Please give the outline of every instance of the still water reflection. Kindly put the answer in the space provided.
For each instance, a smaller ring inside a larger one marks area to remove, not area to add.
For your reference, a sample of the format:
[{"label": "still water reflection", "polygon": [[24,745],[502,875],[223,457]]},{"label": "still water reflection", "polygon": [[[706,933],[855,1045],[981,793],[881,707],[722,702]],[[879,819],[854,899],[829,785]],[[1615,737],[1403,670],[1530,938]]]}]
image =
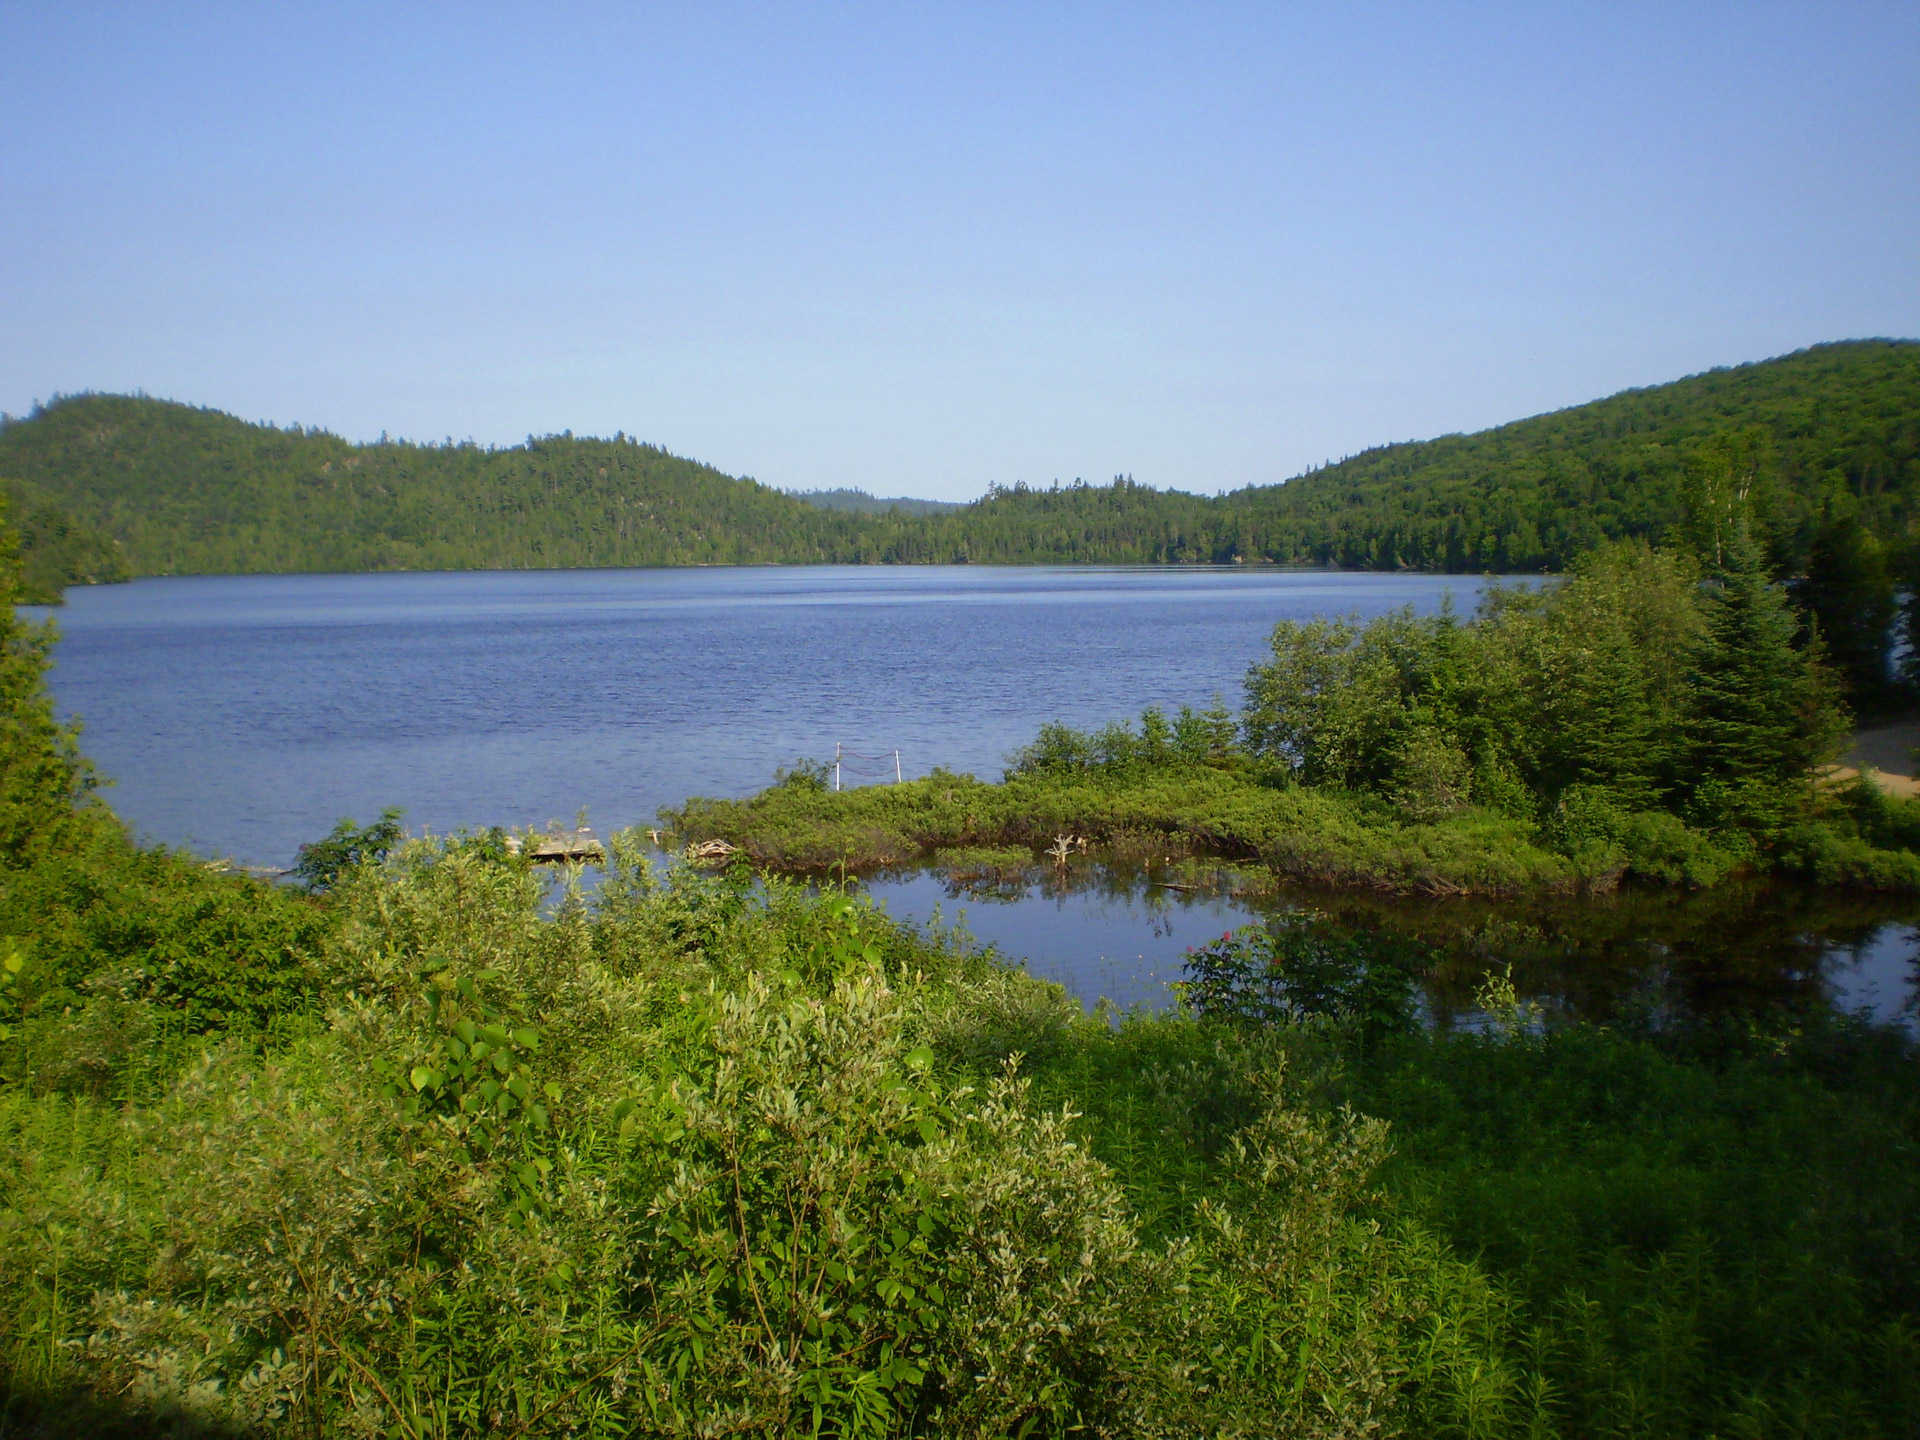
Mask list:
[{"label": "still water reflection", "polygon": [[1660,1021],[1667,1015],[1835,1006],[1913,1025],[1920,974],[1920,901],[1741,882],[1700,893],[1631,889],[1600,897],[1551,897],[1539,900],[1413,899],[1259,887],[1234,870],[1156,869],[1077,859],[1066,869],[1037,864],[1022,874],[958,878],[929,871],[874,878],[867,888],[897,916],[963,920],[969,931],[1090,1004],[1104,996],[1121,1007],[1169,1005],[1185,952],[1276,912],[1300,909],[1414,941],[1432,956],[1424,989],[1430,1018],[1436,1024],[1472,1023],[1475,993],[1489,970],[1510,965],[1516,989],[1552,1019]]}]

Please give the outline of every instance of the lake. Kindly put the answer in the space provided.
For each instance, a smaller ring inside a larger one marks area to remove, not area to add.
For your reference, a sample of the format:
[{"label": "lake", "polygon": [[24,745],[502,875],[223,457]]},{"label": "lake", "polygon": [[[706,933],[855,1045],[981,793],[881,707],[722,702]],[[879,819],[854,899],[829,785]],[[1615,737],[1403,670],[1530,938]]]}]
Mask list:
[{"label": "lake", "polygon": [[[60,710],[82,718],[84,749],[114,784],[106,797],[141,838],[276,867],[344,815],[364,820],[393,805],[415,830],[539,824],[584,813],[598,831],[651,822],[658,808],[694,794],[741,795],[762,787],[777,766],[851,750],[848,783],[886,780],[942,767],[996,779],[1006,755],[1056,718],[1086,728],[1157,706],[1238,704],[1240,681],[1278,619],[1474,605],[1480,578],[1239,568],[959,567],[744,568],[171,578],[69,590],[51,684]],[[1248,919],[1259,908],[1229,895],[1177,894],[1108,875],[1084,885],[1036,885],[1023,895],[956,893],[936,876],[896,877],[873,886],[897,914],[967,911],[969,928],[1086,998],[1161,1004],[1185,949]],[[1801,909],[1766,921],[1809,938],[1816,981],[1841,1000],[1892,1014],[1912,998],[1913,906],[1871,902],[1836,928]],[[1649,917],[1641,949],[1672,951]]]}]

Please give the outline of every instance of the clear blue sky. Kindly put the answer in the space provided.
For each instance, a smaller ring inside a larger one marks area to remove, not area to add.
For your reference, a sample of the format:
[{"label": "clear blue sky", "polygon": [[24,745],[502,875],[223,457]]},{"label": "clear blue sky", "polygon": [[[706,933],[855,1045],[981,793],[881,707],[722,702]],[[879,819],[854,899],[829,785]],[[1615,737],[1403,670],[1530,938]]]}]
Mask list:
[{"label": "clear blue sky", "polygon": [[1920,4],[1124,5],[115,5],[13,1],[0,11],[0,405],[16,414],[57,391],[131,389],[350,435],[516,442],[530,432],[628,433],[774,484],[969,498],[990,483],[1114,475],[1205,491],[1273,481],[1373,443],[1471,428],[1832,338],[1920,334]]}]

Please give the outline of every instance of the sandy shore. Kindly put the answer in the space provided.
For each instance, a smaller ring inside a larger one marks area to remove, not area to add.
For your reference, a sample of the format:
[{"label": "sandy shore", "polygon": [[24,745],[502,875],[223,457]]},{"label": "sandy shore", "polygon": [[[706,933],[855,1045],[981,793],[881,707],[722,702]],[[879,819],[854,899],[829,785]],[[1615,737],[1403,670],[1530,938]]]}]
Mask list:
[{"label": "sandy shore", "polygon": [[1873,770],[1879,783],[1890,793],[1905,797],[1920,796],[1920,783],[1915,777],[1914,750],[1920,743],[1920,721],[1909,721],[1863,729],[1856,733],[1851,747],[1831,773],[1835,780],[1845,780],[1865,769]]}]

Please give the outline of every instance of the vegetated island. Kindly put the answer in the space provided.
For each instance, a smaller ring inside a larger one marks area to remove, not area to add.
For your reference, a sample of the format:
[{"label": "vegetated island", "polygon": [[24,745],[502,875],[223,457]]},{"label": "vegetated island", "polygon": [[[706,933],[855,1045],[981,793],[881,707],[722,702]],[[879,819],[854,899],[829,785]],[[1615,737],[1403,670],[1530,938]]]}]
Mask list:
[{"label": "vegetated island", "polygon": [[[857,898],[735,868],[654,867],[638,833],[613,835],[601,884],[553,899],[529,854],[498,831],[406,841],[393,815],[305,846],[294,885],[273,885],[128,839],[43,688],[53,631],[18,615],[14,548],[0,531],[0,1426],[8,1435],[625,1436],[1421,1436],[1771,1435],[1896,1440],[1920,1403],[1920,1057],[1910,1035],[1811,1005],[1548,1026],[1491,959],[1474,1028],[1422,1028],[1414,999],[1431,960],[1415,944],[1306,913],[1285,914],[1190,956],[1185,1007],[1156,1015],[1094,1015],[955,932],[901,925]],[[1569,833],[1717,867],[1756,826],[1803,824],[1804,774],[1786,759],[1824,731],[1812,660],[1780,649],[1787,613],[1742,535],[1700,594],[1679,559],[1632,548],[1603,553],[1552,596],[1500,598],[1477,626],[1399,618],[1360,633],[1299,626],[1262,669],[1242,731],[1281,756],[1226,765],[1365,766],[1377,723],[1397,724],[1387,804],[1449,807],[1462,786],[1532,784],[1519,752],[1465,752],[1439,698],[1532,692],[1468,685],[1483,636],[1505,634],[1520,668],[1592,654],[1582,694],[1646,721],[1627,749],[1590,723]],[[1152,784],[1154,747],[1188,747],[1202,776],[1233,728],[1216,714],[1088,738],[1050,730],[1021,767],[1032,784],[1090,788],[1124,750]],[[1689,748],[1689,795],[1733,827],[1698,838],[1628,798],[1650,793],[1639,740],[1682,739],[1658,706],[1710,694],[1728,765]],[[1666,691],[1623,642],[1634,624],[1699,625],[1695,687]],[[1409,656],[1453,677],[1404,707],[1375,702]],[[1292,678],[1326,663],[1335,682],[1290,699]],[[1727,648],[1743,615],[1756,647],[1745,669]],[[1590,653],[1567,648],[1587,620],[1601,624]]]},{"label": "vegetated island", "polygon": [[[139,397],[80,394],[0,425],[0,476],[21,484],[131,575],[781,563],[1263,563],[1501,573],[1558,571],[1606,539],[1633,538],[1666,545],[1683,520],[1691,454],[1736,436],[1751,452],[1753,490],[1775,571],[1805,574],[1822,547],[1865,545],[1880,564],[1907,565],[1920,488],[1920,342],[1876,340],[1835,343],[1622,394],[1478,433],[1379,447],[1284,482],[1208,497],[1117,479],[1111,485],[997,486],[969,506],[873,499],[842,488],[800,498],[632,440],[547,436],[497,450],[470,444],[352,443],[320,430],[248,424],[227,414]],[[116,565],[49,558],[34,580],[110,578]]]}]

